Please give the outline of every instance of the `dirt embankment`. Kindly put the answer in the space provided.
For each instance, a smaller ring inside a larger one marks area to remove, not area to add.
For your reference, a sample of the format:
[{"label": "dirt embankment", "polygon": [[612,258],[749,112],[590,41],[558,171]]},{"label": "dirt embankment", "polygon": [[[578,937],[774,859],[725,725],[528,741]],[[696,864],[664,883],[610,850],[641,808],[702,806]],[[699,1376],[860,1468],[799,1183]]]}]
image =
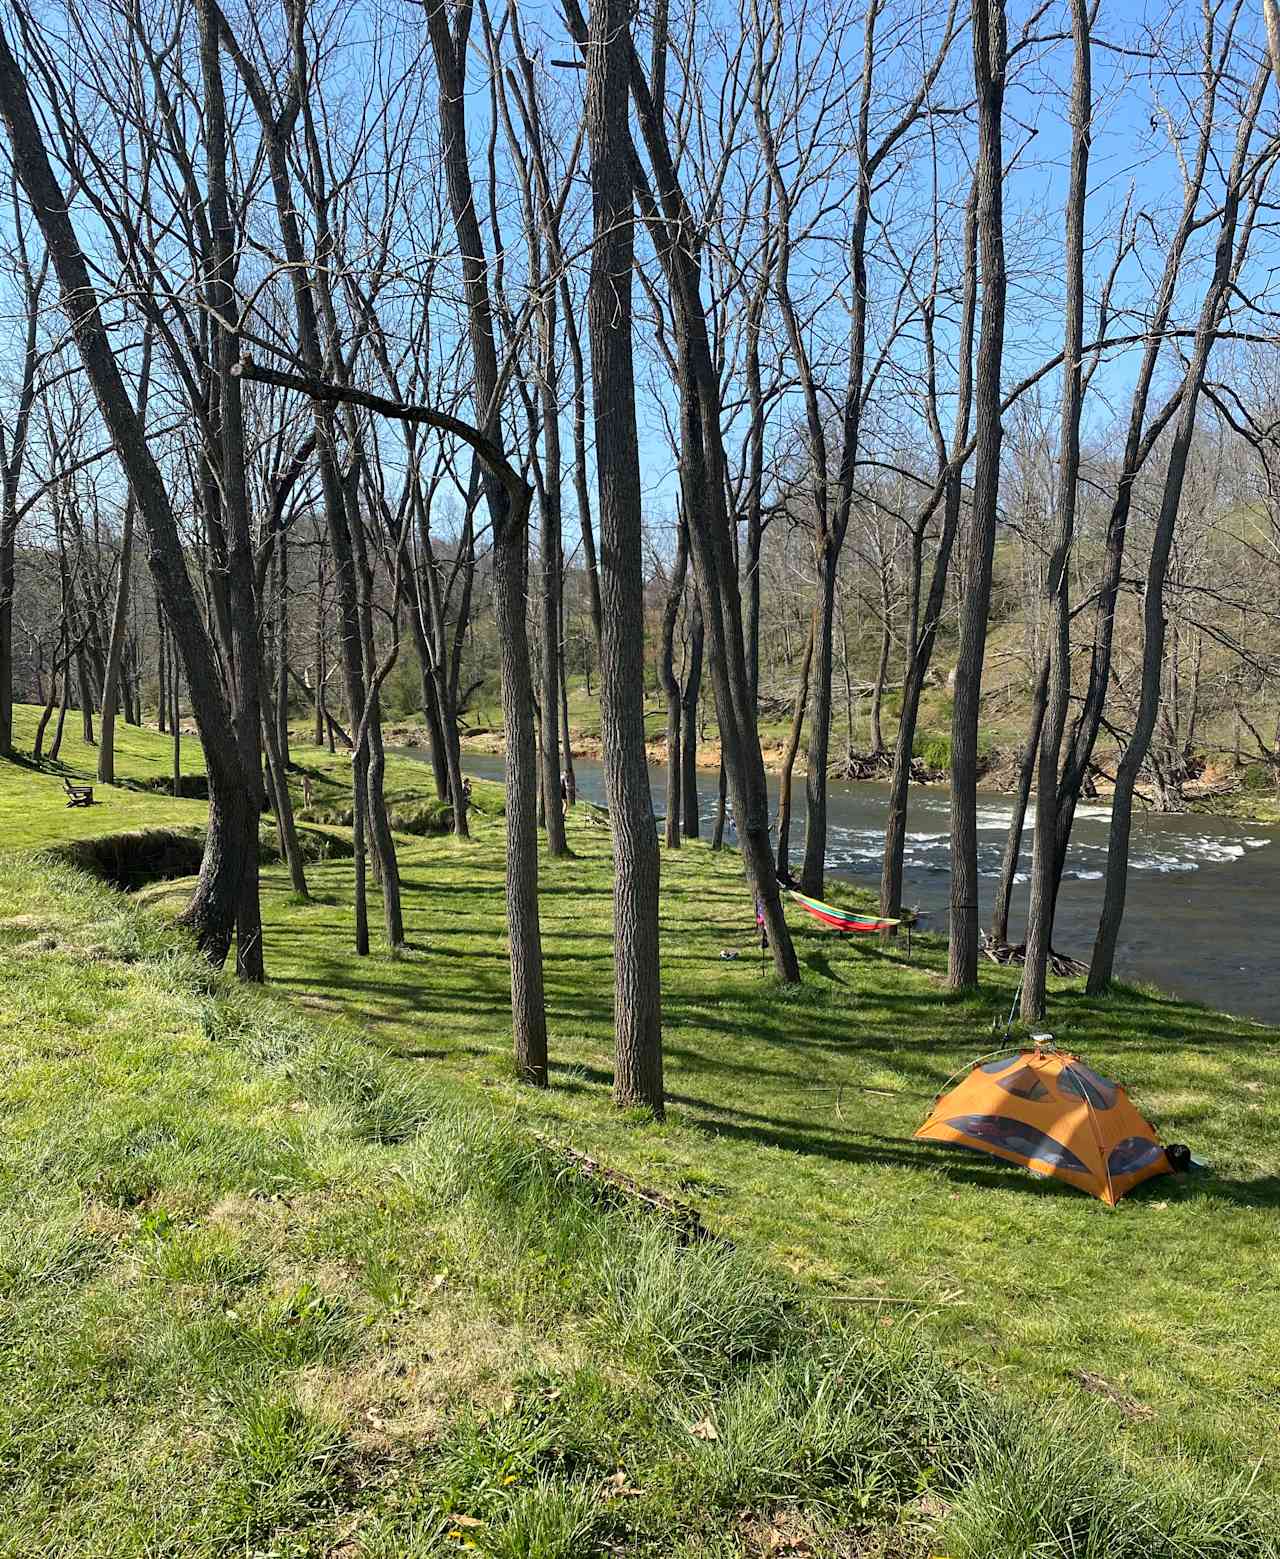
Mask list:
[{"label": "dirt embankment", "polygon": [[[845,780],[888,779],[893,755],[854,754],[850,759],[838,759],[833,766],[833,776]],[[462,733],[462,752],[490,756],[502,756],[505,752],[505,734],[501,728],[486,728]],[[387,747],[426,748],[429,740],[425,728],[411,724],[384,728],[384,739]],[[598,762],[603,760],[603,744],[598,736],[571,730],[571,750],[573,758]],[[767,738],[762,743],[762,754],[767,772],[781,773],[785,758],[785,742]],[[697,748],[697,766],[702,769],[717,769],[720,763],[721,751],[718,741],[704,741]],[[655,765],[665,764],[667,756],[666,734],[657,734],[647,739],[646,749],[650,762]],[[917,783],[939,783],[945,780],[944,772],[928,770],[919,759],[913,761],[913,780]],[[802,751],[797,760],[797,774],[803,774],[804,758]]]}]

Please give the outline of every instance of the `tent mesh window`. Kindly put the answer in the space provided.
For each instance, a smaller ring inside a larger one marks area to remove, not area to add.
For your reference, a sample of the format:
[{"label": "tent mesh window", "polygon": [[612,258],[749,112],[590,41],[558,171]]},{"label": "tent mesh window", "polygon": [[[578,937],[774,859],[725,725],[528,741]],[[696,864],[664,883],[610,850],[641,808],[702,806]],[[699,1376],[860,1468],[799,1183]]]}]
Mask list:
[{"label": "tent mesh window", "polygon": [[993,1115],[967,1115],[949,1118],[945,1124],[957,1131],[995,1147],[1065,1170],[1088,1174],[1088,1166],[1063,1144],[1023,1122],[1006,1117]]},{"label": "tent mesh window", "polygon": [[1115,1087],[1082,1062],[1074,1061],[1063,1066],[1057,1080],[1057,1086],[1063,1094],[1084,1099],[1095,1109],[1102,1110],[1113,1108],[1118,1097]]},{"label": "tent mesh window", "polygon": [[1050,1098],[1050,1091],[1030,1067],[1023,1067],[1008,1077],[996,1077],[996,1085],[1011,1094],[1029,1101],[1038,1102]]},{"label": "tent mesh window", "polygon": [[1160,1144],[1144,1137],[1134,1136],[1125,1139],[1112,1148],[1107,1161],[1108,1172],[1113,1176],[1126,1175],[1148,1167],[1164,1155],[1165,1150]]}]

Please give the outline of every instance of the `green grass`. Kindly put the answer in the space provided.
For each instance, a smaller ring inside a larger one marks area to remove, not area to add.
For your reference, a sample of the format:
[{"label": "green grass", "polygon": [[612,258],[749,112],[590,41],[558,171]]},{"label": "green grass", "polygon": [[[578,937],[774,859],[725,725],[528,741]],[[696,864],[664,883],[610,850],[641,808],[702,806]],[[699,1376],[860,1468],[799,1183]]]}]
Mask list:
[{"label": "green grass", "polygon": [[571,825],[572,860],[543,863],[542,898],[554,1088],[533,1096],[509,1080],[500,832],[481,819],[473,843],[405,841],[402,854],[410,951],[399,959],[352,960],[349,869],[338,863],[312,870],[317,902],[300,906],[272,879],[264,906],[272,979],[310,1008],[528,1122],[698,1205],[714,1226],[768,1256],[812,1290],[904,1300],[948,1355],[1037,1403],[1096,1394],[1126,1455],[1154,1464],[1170,1457],[1260,1458],[1264,1477],[1275,1477],[1274,1415],[1280,1402],[1275,1269],[1266,1256],[1280,1234],[1277,1109],[1280,1058],[1275,1031],[1131,987],[1094,1001],[1071,985],[1054,988],[1050,1027],[1105,1072],[1123,1079],[1169,1140],[1188,1141],[1212,1172],[1151,1182],[1113,1212],[1078,1193],[984,1158],[913,1141],[911,1134],[934,1094],[957,1067],[991,1045],[991,1022],[1009,1010],[1015,975],[984,967],[980,994],[956,1001],[940,989],[945,952],[937,941],[917,938],[913,958],[796,925],[805,984],[788,992],[762,974],[736,858],[693,845],[663,857],[663,983],[670,1109],[665,1124],[639,1127],[610,1110],[611,976],[608,837]]},{"label": "green grass", "polygon": [[[792,1523],[813,1551],[967,1556],[1269,1554],[1277,1470],[1277,1033],[1131,988],[1102,1003],[1056,987],[1050,1026],[1131,1089],[1170,1139],[1188,1141],[1212,1172],[1145,1185],[1117,1210],[992,1160],[913,1142],[910,1133],[945,1076],[981,1049],[1013,989],[1004,971],[985,971],[981,995],[957,1001],[940,991],[941,946],[917,939],[914,960],[798,926],[805,985],[786,992],[761,970],[735,859],[693,847],[663,858],[663,982],[670,1112],[664,1124],[621,1119],[609,1107],[611,973],[607,835],[575,823],[572,860],[544,864],[543,900],[554,1087],[536,1096],[511,1081],[497,796],[477,784],[476,839],[402,838],[409,952],[353,958],[349,862],[312,865],[313,903],[297,903],[280,871],[266,872],[267,957],[275,998],[213,983],[138,904],[23,856],[0,868],[0,1041],[5,1051],[1,1265],[8,1378],[22,1381],[0,1435],[0,1471],[14,1493],[0,1516],[0,1552],[319,1553],[354,1521],[358,1554],[446,1553],[469,1541],[491,1554],[759,1553]],[[532,1140],[559,1138],[688,1202],[738,1247],[681,1249],[665,1225],[604,1207]],[[57,840],[63,819],[33,793],[44,777],[1,766],[27,849]],[[343,762],[298,748],[322,798],[341,794]],[[422,786],[422,767],[394,759],[388,783],[405,795]]]},{"label": "green grass", "polygon": [[[53,843],[146,827],[204,825],[208,804],[137,788],[172,775],[169,738],[118,722],[116,728],[116,774],[120,784],[100,787],[95,780],[98,749],[83,742],[79,714],[69,711],[58,762],[0,762],[0,850],[32,842]],[[40,711],[33,706],[17,705],[14,712],[14,742],[19,753],[30,752]],[[94,784],[95,806],[68,808],[62,779]],[[196,738],[182,737],[183,773],[204,774],[203,756]],[[52,733],[46,733],[46,748]]]}]

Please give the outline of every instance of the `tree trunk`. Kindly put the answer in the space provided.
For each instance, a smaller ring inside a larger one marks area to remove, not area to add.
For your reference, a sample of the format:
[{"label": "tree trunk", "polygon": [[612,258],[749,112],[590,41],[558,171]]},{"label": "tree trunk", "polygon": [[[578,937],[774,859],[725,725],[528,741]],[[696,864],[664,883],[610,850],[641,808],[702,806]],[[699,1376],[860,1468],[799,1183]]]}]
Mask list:
[{"label": "tree trunk", "polygon": [[[538,901],[538,854],[536,820],[538,769],[532,714],[533,700],[526,618],[529,493],[527,484],[507,488],[487,471],[484,489],[493,529],[493,568],[506,736],[507,910],[510,951],[515,1065],[522,1079],[536,1086],[547,1086],[547,1038]],[[439,78],[438,108],[446,179],[461,261],[478,420],[487,435],[499,429],[499,377],[484,252],[468,166],[464,107],[465,65],[470,8],[459,11],[453,33],[442,0],[427,0],[428,29]]]},{"label": "tree trunk", "polygon": [[223,644],[229,659],[233,722],[247,797],[246,838],[237,918],[236,971],[245,979],[260,981],[264,976],[259,880],[258,822],[263,809],[261,727],[259,620],[246,479],[246,443],[240,379],[232,372],[238,357],[240,304],[234,288],[236,238],[231,219],[227,187],[227,131],[216,14],[209,0],[199,0],[210,249],[205,268],[205,295],[210,308],[221,439],[218,491],[226,537],[229,634]]},{"label": "tree trunk", "polygon": [[614,1099],[619,1107],[642,1106],[661,1117],[664,1107],[658,920],[659,855],[647,767],[643,708],[644,644],[642,573],[642,506],[632,349],[633,201],[629,163],[628,92],[629,8],[625,0],[591,0],[587,57],[587,123],[593,215],[593,243],[587,306],[592,372],[601,553],[601,728],[614,854],[615,1064]]},{"label": "tree trunk", "polygon": [[[880,651],[871,699],[870,714],[872,751],[877,757],[886,751],[882,730],[882,706],[888,672],[892,642],[890,627],[890,612],[891,606],[886,580],[882,580],[882,629]],[[847,672],[847,657],[846,653],[846,676]]]},{"label": "tree trunk", "polygon": [[[701,292],[701,259],[690,237],[697,230],[673,162],[663,114],[655,104],[629,33],[624,30],[618,41],[628,63],[632,96],[655,175],[661,209],[643,181],[625,118],[620,128],[624,162],[636,176],[635,197],[640,201],[669,283],[675,322],[675,343],[682,400],[696,405],[696,419],[682,414],[682,429],[696,427],[699,447],[691,460],[688,439],[682,436],[681,471],[697,471],[705,503],[684,509],[690,529],[690,552],[705,619],[725,772],[732,789],[740,851],[752,900],[762,909],[777,976],[789,984],[799,981],[799,969],[773,871],[767,790],[755,708],[747,676],[742,607],[732,523],[727,504],[727,469],[721,413],[720,380],[712,350]],[[585,47],[588,43],[576,0],[566,0],[565,13],[577,41]]]},{"label": "tree trunk", "polygon": [[83,635],[75,657],[77,673],[77,697],[82,723],[82,738],[85,744],[90,746],[94,745],[94,694]]},{"label": "tree trunk", "polygon": [[687,574],[688,546],[687,529],[682,520],[678,528],[677,549],[665,600],[660,643],[659,674],[667,711],[667,779],[665,809],[665,842],[668,849],[676,849],[680,844],[682,763],[681,724],[682,709],[681,688],[674,668],[674,634]]},{"label": "tree trunk", "polygon": [[[560,519],[558,490],[554,496],[548,488],[542,512],[541,605],[542,652],[541,665],[541,767],[543,808],[545,813],[548,855],[562,857],[568,854],[564,817],[560,755],[559,708],[560,682],[559,637]],[[553,469],[558,487],[558,451],[554,463],[549,456],[546,463],[549,476]],[[550,427],[544,422],[544,439],[551,439]]]},{"label": "tree trunk", "polygon": [[689,649],[681,700],[682,733],[681,738],[682,771],[680,789],[683,834],[685,838],[698,838],[700,833],[700,821],[697,766],[698,746],[698,710],[703,672],[705,629],[700,597],[695,589],[692,593],[692,604],[689,620]]},{"label": "tree trunk", "polygon": [[[584,359],[576,316],[566,274],[561,281],[562,310],[570,353],[573,390],[573,428],[574,450],[573,480],[588,583],[588,597],[595,644],[598,654],[602,630],[602,611],[597,553],[591,512],[586,439],[586,395]],[[587,690],[590,694],[590,672],[588,659]]]},{"label": "tree trunk", "polygon": [[573,761],[569,711],[568,668],[564,625],[563,548],[561,557],[562,567],[560,597],[560,708],[566,801],[568,808],[576,804],[576,777]]},{"label": "tree trunk", "polygon": [[64,733],[65,723],[70,701],[71,685],[71,659],[67,660],[63,673],[62,692],[54,738],[49,751],[50,762],[58,762]]},{"label": "tree trunk", "polygon": [[952,816],[949,962],[947,984],[951,990],[967,990],[977,984],[978,942],[978,886],[976,804],[978,727],[999,493],[999,469],[1002,432],[1000,414],[1006,280],[1003,237],[1002,107],[1007,59],[1007,36],[1004,0],[977,0],[971,21],[979,133],[977,230],[980,261],[982,310],[975,378],[975,462],[971,519],[961,600],[952,730]]},{"label": "tree trunk", "polygon": [[50,676],[49,693],[38,721],[33,741],[32,754],[34,760],[38,763],[42,760],[44,737],[57,699],[58,679],[58,662],[55,656]]},{"label": "tree trunk", "polygon": [[1199,209],[1206,168],[1215,142],[1217,122],[1213,108],[1220,81],[1214,74],[1205,81],[1197,148],[1188,160],[1181,217],[1165,247],[1163,271],[1153,301],[1143,352],[1131,398],[1126,442],[1106,532],[1103,566],[1093,613],[1093,643],[1087,684],[1062,767],[1057,805],[1054,884],[1055,901],[1061,882],[1076,809],[1088,776],[1110,684],[1118,598],[1134,487],[1138,476],[1177,409],[1188,382],[1187,374],[1143,431],[1151,388],[1166,338],[1165,332],[1177,294],[1180,269],[1189,240],[1200,227]]},{"label": "tree trunk", "polygon": [[548,285],[542,287],[542,301],[539,311],[540,339],[539,385],[541,398],[544,478],[541,501],[541,625],[542,791],[549,856],[562,857],[569,854],[565,831],[559,732],[561,668],[560,663],[560,588],[562,572],[561,457],[556,339],[557,328],[555,288]]},{"label": "tree trunk", "polygon": [[316,608],[314,632],[314,747],[320,748],[324,747],[326,728],[324,702],[324,687],[327,674],[324,599],[324,573],[326,542],[325,532],[320,531],[317,552]]},{"label": "tree trunk", "polygon": [[[283,773],[288,770],[290,760],[289,718],[289,529],[282,523],[276,535],[275,552],[277,564],[277,657],[275,671],[275,694],[276,746]],[[263,675],[263,686],[269,686],[268,678]]]},{"label": "tree trunk", "polygon": [[1021,756],[1018,776],[1011,806],[1011,816],[1000,874],[997,883],[991,923],[991,937],[997,942],[1007,942],[1011,897],[1024,833],[1026,812],[1036,765],[1047,700],[1050,663],[1048,656],[1043,659],[1033,698],[1027,740]]},{"label": "tree trunk", "polygon": [[794,703],[792,722],[784,754],[779,783],[779,801],[776,848],[776,873],[779,881],[785,883],[790,879],[789,848],[793,771],[800,744],[808,702],[810,677],[815,640],[818,613],[816,607],[812,614]]},{"label": "tree trunk", "polygon": [[[951,456],[949,460],[936,413],[932,417],[942,486],[943,520],[923,614],[919,610],[925,534],[935,501],[932,497],[916,519],[911,554],[910,653],[904,675],[902,707],[897,731],[887,813],[880,896],[880,914],[887,918],[900,918],[909,786],[919,706],[934,649],[945,600],[949,567],[962,511],[962,468],[954,463],[967,440],[972,401],[972,352],[977,296],[976,229],[976,183],[966,209],[964,236],[965,274],[961,311],[958,376]],[[926,335],[927,352],[932,353],[932,332]]]},{"label": "tree trunk", "polygon": [[122,675],[122,664],[130,590],[134,515],[134,504],[130,497],[125,504],[123,521],[116,595],[104,678],[97,771],[97,779],[100,784],[114,784],[114,732]]},{"label": "tree trunk", "polygon": [[370,950],[367,893],[367,835],[366,830],[367,784],[366,759],[362,752],[357,751],[353,756],[352,772],[353,806],[352,814],[354,863],[354,919],[355,949],[357,956],[368,957]]},{"label": "tree trunk", "polygon": [[167,639],[162,608],[158,595],[155,599],[155,606],[157,629],[157,663],[157,724],[160,735],[167,732],[168,700]]},{"label": "tree trunk", "polygon": [[279,745],[277,713],[273,707],[269,690],[270,682],[264,667],[261,682],[263,693],[263,738],[267,761],[267,769],[281,854],[288,867],[294,892],[305,898],[309,897],[304,865],[288,784],[287,762]]},{"label": "tree trunk", "polygon": [[1047,701],[1039,737],[1036,801],[1036,825],[1021,1004],[1022,1020],[1031,1024],[1043,1020],[1056,895],[1055,846],[1057,825],[1060,754],[1067,721],[1071,679],[1069,585],[1069,561],[1074,536],[1080,465],[1080,426],[1083,398],[1085,219],[1092,114],[1090,17],[1086,0],[1071,0],[1074,59],[1071,111],[1073,143],[1066,213],[1064,359],[1059,463],[1053,543],[1046,579],[1049,634]]},{"label": "tree trunk", "polygon": [[385,755],[381,724],[380,701],[377,685],[377,662],[372,619],[373,579],[364,527],[353,482],[348,487],[345,495],[349,530],[352,537],[356,578],[364,707],[359,719],[367,765],[365,777],[368,797],[366,819],[383,899],[385,933],[392,950],[404,947],[405,938],[398,861],[384,798]]},{"label": "tree trunk", "polygon": [[1110,985],[1126,898],[1133,797],[1158,714],[1165,631],[1164,588],[1199,400],[1209,356],[1232,283],[1235,242],[1249,145],[1268,79],[1268,67],[1264,64],[1258,73],[1238,131],[1233,161],[1224,192],[1213,274],[1202,305],[1169,454],[1147,575],[1144,602],[1143,673],[1135,728],[1118,764],[1113,802],[1103,905],[1087,982],[1088,992],[1098,994]]},{"label": "tree trunk", "polygon": [[717,851],[722,850],[727,818],[727,776],[725,762],[721,759],[718,773],[717,798],[714,816],[711,849]]},{"label": "tree trunk", "polygon": [[[347,495],[339,463],[333,402],[312,399],[316,446],[329,548],[332,554],[338,613],[338,631],[350,718],[355,728],[373,724],[364,720],[366,689],[357,558],[347,510]],[[263,82],[224,24],[224,37],[234,56],[262,128],[282,245],[287,262],[294,307],[299,358],[313,375],[320,377],[323,362],[315,280],[304,255],[297,205],[291,187],[286,131],[291,130],[297,111],[296,100],[282,120],[275,117]],[[374,847],[391,842],[380,788],[372,799],[367,793],[369,742],[367,736],[352,759],[353,813],[358,820],[371,800],[381,815]],[[294,73],[303,69],[302,10],[292,14]],[[365,915],[363,871],[356,872],[357,927]],[[388,923],[391,930],[391,908],[388,904]]]},{"label": "tree trunk", "polygon": [[434,781],[438,798],[445,799],[450,796],[449,773],[439,699],[431,666],[431,650],[412,582],[407,579],[402,582],[402,594],[406,613],[409,619],[418,663],[423,716],[426,727]]},{"label": "tree trunk", "polygon": [[532,710],[532,680],[525,623],[526,562],[528,541],[527,508],[522,513],[512,508],[498,533],[502,541],[494,547],[494,589],[502,662],[502,699],[506,726],[507,838],[507,905],[516,1067],[521,1079],[543,1088],[548,1082],[547,1036],[538,901],[538,849],[536,816],[538,769]]},{"label": "tree trunk", "polygon": [[3,509],[0,513],[0,757],[11,757],[13,752],[13,696],[14,686],[13,607],[16,584],[16,542],[17,522],[16,503],[12,504],[7,489],[3,496]]},{"label": "tree trunk", "polygon": [[837,552],[825,549],[818,558],[819,583],[818,598],[813,627],[813,668],[811,678],[806,784],[806,820],[805,849],[800,881],[803,893],[821,897],[824,888],[830,729],[831,719]]},{"label": "tree trunk", "polygon": [[169,657],[169,684],[168,695],[171,741],[171,767],[172,793],[175,798],[180,797],[182,781],[180,709],[180,672],[176,656],[171,650]]}]

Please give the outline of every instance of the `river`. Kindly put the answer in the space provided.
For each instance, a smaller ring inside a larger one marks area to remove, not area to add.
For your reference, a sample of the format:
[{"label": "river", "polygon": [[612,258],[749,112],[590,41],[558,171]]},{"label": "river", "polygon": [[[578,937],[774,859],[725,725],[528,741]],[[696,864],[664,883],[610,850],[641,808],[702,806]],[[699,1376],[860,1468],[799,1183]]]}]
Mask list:
[{"label": "river", "polygon": [[[1129,888],[1116,968],[1120,977],[1147,981],[1215,1008],[1280,1024],[1280,828],[1201,815],[1137,813],[1133,823]],[[1110,808],[1099,805],[1080,806],[1061,894],[1055,934],[1056,949],[1088,961],[1101,905]],[[913,787],[910,795],[903,900],[925,913],[925,928],[946,933],[949,882],[949,796],[941,789]],[[832,784],[829,799],[828,864],[832,874],[878,890],[887,788],[876,783]],[[997,792],[979,794],[979,857],[983,924],[987,922],[1010,814],[1010,800]],[[1031,831],[1028,826],[1010,927],[1012,941],[1023,937]],[[579,796],[604,803],[604,774],[599,764],[575,759]],[[794,799],[792,869],[802,856],[805,808],[802,776],[798,776]],[[465,768],[478,777],[502,779],[502,759],[468,755]],[[701,774],[702,818],[709,819],[714,808],[716,776]],[[662,812],[665,772],[651,769],[656,811]],[[776,807],[776,778],[770,775],[770,793]]]}]

